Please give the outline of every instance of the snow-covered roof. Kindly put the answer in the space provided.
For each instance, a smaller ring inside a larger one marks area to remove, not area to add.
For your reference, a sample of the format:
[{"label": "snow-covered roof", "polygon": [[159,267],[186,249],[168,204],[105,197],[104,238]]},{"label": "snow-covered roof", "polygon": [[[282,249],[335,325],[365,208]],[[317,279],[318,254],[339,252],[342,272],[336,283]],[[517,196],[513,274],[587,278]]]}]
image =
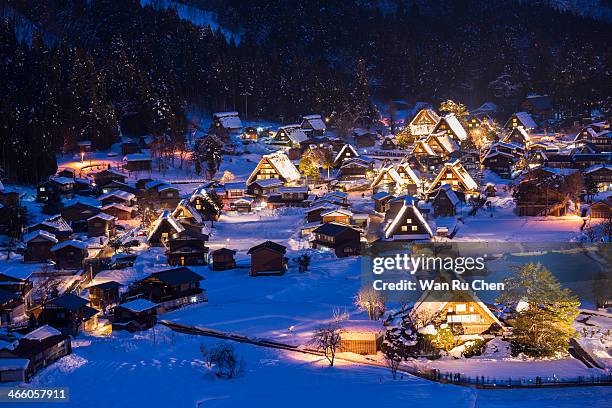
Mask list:
[{"label": "snow-covered roof", "polygon": [[339,322],[340,332],[340,336],[342,340],[375,340],[384,333],[384,327],[381,320],[344,320]]},{"label": "snow-covered roof", "polygon": [[120,190],[116,190],[102,195],[97,198],[98,201],[102,201],[108,198],[115,197],[119,198],[126,201],[130,201],[134,199],[135,199],[135,195],[132,193],[127,192]]},{"label": "snow-covered roof", "polygon": [[352,217],[353,213],[350,211],[346,209],[340,208],[334,208],[336,209],[331,209],[323,212],[322,211],[321,216],[340,215]]},{"label": "snow-covered roof", "polygon": [[443,184],[439,189],[437,194],[436,195],[436,199],[443,191],[454,206],[457,206],[460,202],[459,198],[458,197],[454,191],[449,184]]},{"label": "snow-covered roof", "polygon": [[152,302],[146,299],[140,298],[118,305],[122,308],[131,311],[138,313],[158,307],[158,304]]},{"label": "snow-covered roof", "polygon": [[412,119],[409,124],[410,125],[414,126],[417,119],[424,115],[426,115],[430,117],[434,123],[434,124],[438,122],[440,119],[440,117],[437,112],[436,112],[432,109],[421,109]]},{"label": "snow-covered roof", "polygon": [[588,168],[584,170],[584,173],[589,173],[603,169],[608,169],[612,170],[612,165],[604,164],[598,164],[600,165],[595,165]]},{"label": "snow-covered roof", "polygon": [[111,215],[107,214],[103,212],[101,212],[97,214],[87,219],[89,220],[87,221],[95,219],[100,219],[106,221],[110,221],[108,222],[115,220],[115,217]]},{"label": "snow-covered roof", "polygon": [[29,364],[29,359],[15,358],[0,358],[0,371],[19,370],[26,370]]},{"label": "snow-covered roof", "polygon": [[308,122],[313,129],[319,131],[324,131],[326,127],[324,122],[322,119],[321,115],[307,115],[302,117],[305,122]]},{"label": "snow-covered roof", "polygon": [[521,111],[523,112],[519,112],[515,113],[515,114],[517,118],[523,125],[526,129],[533,129],[537,127],[537,125],[529,113],[527,112]]},{"label": "snow-covered roof", "polygon": [[468,172],[467,172],[458,159],[452,159],[452,160],[444,164],[444,167],[440,171],[431,186],[434,187],[439,181],[448,171],[452,171],[459,179],[465,186],[469,190],[475,190],[479,187],[477,184]]},{"label": "snow-covered roof", "polygon": [[152,159],[147,155],[143,153],[132,153],[134,154],[129,154],[124,156],[123,160],[128,162],[133,161],[151,161]]},{"label": "snow-covered roof", "polygon": [[413,149],[413,153],[414,155],[414,150],[416,150],[418,146],[422,147],[425,152],[429,155],[431,156],[435,156],[436,154],[428,143],[426,139],[421,139],[417,141],[416,142]]},{"label": "snow-covered roof", "polygon": [[182,224],[171,214],[169,210],[165,210],[155,222],[152,226],[149,233],[148,239],[150,239],[160,225],[166,219],[168,222],[177,233],[183,232],[185,230]]},{"label": "snow-covered roof", "polygon": [[197,224],[202,224],[203,220],[202,216],[199,211],[196,210],[192,205],[189,199],[182,199],[178,204],[172,214],[176,219],[180,211],[185,210],[190,214]]},{"label": "snow-covered roof", "polygon": [[227,129],[242,129],[242,123],[239,117],[238,112],[221,112],[219,113],[213,113],[213,117],[217,118],[223,127]]},{"label": "snow-covered roof", "polygon": [[63,177],[51,177],[49,180],[62,185],[69,185],[74,183],[74,179],[73,178]]},{"label": "snow-covered roof", "polygon": [[449,153],[452,153],[456,151],[460,150],[460,147],[455,140],[448,135],[446,134],[434,134],[430,136],[436,139],[441,146]]},{"label": "snow-covered roof", "polygon": [[111,209],[112,208],[118,209],[122,211],[130,212],[134,209],[131,207],[127,206],[116,203],[111,203],[111,204],[104,206],[101,209],[102,211]]},{"label": "snow-covered roof", "polygon": [[279,194],[280,193],[307,193],[308,191],[308,187],[306,186],[292,186],[288,187],[282,187],[278,189]]},{"label": "snow-covered roof", "polygon": [[261,159],[268,159],[271,165],[275,168],[279,175],[289,182],[300,180],[301,176],[298,170],[295,166],[291,161],[287,155],[282,152],[276,152],[276,153],[265,155]]},{"label": "snow-covered roof", "polygon": [[266,187],[281,186],[284,184],[283,181],[277,178],[269,178],[271,179],[257,180],[253,181],[253,183],[265,188]]},{"label": "snow-covered roof", "polygon": [[38,230],[31,232],[23,236],[23,241],[27,243],[28,242],[38,237],[42,237],[49,241],[54,242],[52,243],[57,243],[58,241],[54,234],[48,232],[43,230]]},{"label": "snow-covered roof", "polygon": [[69,246],[77,248],[82,250],[86,250],[88,246],[89,245],[85,242],[77,240],[67,240],[56,244],[50,248],[50,251],[54,252]]},{"label": "snow-covered roof", "polygon": [[293,144],[299,144],[309,138],[303,129],[299,127],[296,128],[290,128],[286,129],[286,132],[288,137]]},{"label": "snow-covered roof", "polygon": [[466,131],[459,121],[457,117],[452,113],[451,113],[444,116],[443,118],[449,126],[455,135],[462,141],[467,140],[468,136]]},{"label": "snow-covered roof", "polygon": [[[400,221],[401,221],[408,210],[411,209],[419,221],[425,228],[429,236],[424,238],[429,238],[434,235],[429,225],[421,213],[417,205],[417,202],[411,197],[406,197],[400,210],[392,221],[385,229],[385,238],[390,238],[394,233],[397,228]],[[403,235],[417,235],[408,233]]]},{"label": "snow-covered roof", "polygon": [[60,331],[48,325],[44,325],[30,332],[22,337],[24,339],[40,341],[53,336],[61,335]]},{"label": "snow-covered roof", "polygon": [[351,157],[359,157],[359,153],[357,151],[353,146],[349,144],[345,144],[340,150],[338,154],[336,156],[334,160],[334,164],[335,163],[343,156],[346,149],[348,149],[351,151],[352,155]]}]

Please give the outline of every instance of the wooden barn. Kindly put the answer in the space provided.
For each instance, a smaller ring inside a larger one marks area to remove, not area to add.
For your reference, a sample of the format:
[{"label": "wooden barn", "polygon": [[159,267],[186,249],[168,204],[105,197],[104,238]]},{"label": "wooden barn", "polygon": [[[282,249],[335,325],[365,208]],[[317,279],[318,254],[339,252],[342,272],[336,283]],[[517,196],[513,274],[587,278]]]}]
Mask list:
[{"label": "wooden barn", "polygon": [[226,248],[221,248],[216,250],[212,251],[211,256],[211,267],[213,271],[219,271],[231,269],[235,268],[236,264],[234,257],[236,253],[236,251]]},{"label": "wooden barn", "polygon": [[58,239],[53,234],[43,230],[37,230],[23,235],[23,240],[26,245],[26,250],[24,254],[24,262],[44,262],[51,259],[51,247],[58,243]]},{"label": "wooden barn", "polygon": [[90,305],[98,310],[103,311],[119,302],[119,289],[122,285],[120,283],[113,281],[107,281],[99,284],[92,285],[88,287]]},{"label": "wooden barn", "polygon": [[438,217],[455,216],[457,213],[457,209],[465,199],[463,194],[460,192],[455,192],[449,184],[443,184],[436,192],[432,193],[435,194],[432,200],[432,205],[434,213],[434,216]]},{"label": "wooden barn", "polygon": [[88,257],[88,246],[86,242],[75,240],[68,240],[57,243],[49,249],[53,255],[53,259],[55,262],[57,269],[81,269],[83,266],[83,261]]},{"label": "wooden barn", "polygon": [[96,315],[100,312],[88,305],[89,301],[71,293],[66,293],[44,304],[42,311],[38,319],[39,321],[52,326],[58,329],[64,334],[74,336],[78,334],[81,330],[90,331],[96,328],[97,324],[97,320]]},{"label": "wooden barn", "polygon": [[327,222],[313,230],[314,239],[311,243],[313,249],[328,249],[333,250],[335,254],[338,258],[350,256],[355,256],[361,253],[360,231],[344,223],[332,222]]},{"label": "wooden barn", "polygon": [[113,315],[113,330],[125,330],[132,332],[146,330],[154,326],[157,322],[157,313],[159,305],[146,299],[138,298],[119,305],[114,308]]},{"label": "wooden barn", "polygon": [[251,255],[251,262],[250,275],[252,276],[269,275],[279,275],[284,273],[287,268],[286,247],[277,243],[270,241],[266,241],[249,249],[247,254]]},{"label": "wooden barn", "polygon": [[612,198],[608,197],[607,199],[598,201],[590,205],[590,214],[591,218],[603,219],[608,220],[612,218]]}]

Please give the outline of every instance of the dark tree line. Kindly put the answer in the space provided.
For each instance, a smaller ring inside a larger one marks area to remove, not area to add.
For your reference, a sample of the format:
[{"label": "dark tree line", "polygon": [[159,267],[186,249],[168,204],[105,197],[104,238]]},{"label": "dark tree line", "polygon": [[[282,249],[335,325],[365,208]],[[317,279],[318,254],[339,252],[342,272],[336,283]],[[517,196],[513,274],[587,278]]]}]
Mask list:
[{"label": "dark tree line", "polygon": [[276,0],[249,2],[238,0],[180,0],[185,3],[216,11],[222,24],[236,29],[241,27],[258,40],[266,52],[277,52],[282,56],[304,51],[311,60],[321,59],[339,69],[353,70],[360,58],[366,61],[372,94],[381,99],[404,98],[411,102],[428,101],[436,105],[442,100],[451,99],[464,101],[472,108],[487,100],[491,100],[512,111],[528,93],[545,93],[553,96],[557,105],[570,113],[581,113],[595,106],[610,109],[610,94],[612,49],[607,41],[612,35],[612,24],[557,11],[536,1],[501,0],[415,0],[371,1],[349,0],[334,2],[319,0]]},{"label": "dark tree line", "polygon": [[[3,149],[2,163],[6,176],[17,181],[35,182],[43,179],[56,170],[54,155],[57,151],[73,152],[79,140],[91,140],[96,148],[107,148],[117,140],[119,128],[132,134],[151,134],[170,139],[170,145],[182,144],[187,126],[186,113],[192,108],[212,111],[243,110],[243,93],[249,92],[248,109],[250,117],[283,117],[290,122],[309,112],[331,112],[338,107],[371,107],[361,91],[363,79],[355,73],[340,75],[326,63],[310,59],[300,52],[290,56],[264,52],[256,41],[248,35],[243,36],[238,44],[208,27],[198,27],[178,17],[176,10],[140,6],[139,0],[44,0],[5,0],[0,4],[11,8],[45,31],[35,32],[30,42],[16,38],[12,21],[2,20],[0,92],[4,106],[0,118],[0,136]],[[60,41],[46,41],[48,35]]]},{"label": "dark tree line", "polygon": [[151,134],[164,137],[173,146],[184,144],[184,134],[189,124],[185,114],[194,108],[209,111],[238,110],[244,113],[244,93],[248,92],[248,116],[296,121],[303,113],[348,113],[346,117],[372,116],[373,110],[369,98],[421,100],[437,103],[448,98],[461,100],[471,106],[491,99],[511,111],[528,92],[551,93],[559,107],[580,113],[594,106],[609,108],[610,58],[610,24],[591,20],[512,0],[479,1],[475,0],[395,0],[382,9],[377,2],[305,0],[242,1],[238,0],[180,0],[217,12],[220,24],[241,34],[239,43],[207,27],[198,27],[180,18],[173,8],[141,6],[139,0],[0,0],[0,7],[10,7],[38,28],[30,39],[15,38],[13,21],[0,21],[0,129],[1,163],[7,178],[35,183],[55,171],[55,152],[74,150],[78,141],[91,140],[96,148],[105,148],[117,140],[119,128],[131,134]]}]

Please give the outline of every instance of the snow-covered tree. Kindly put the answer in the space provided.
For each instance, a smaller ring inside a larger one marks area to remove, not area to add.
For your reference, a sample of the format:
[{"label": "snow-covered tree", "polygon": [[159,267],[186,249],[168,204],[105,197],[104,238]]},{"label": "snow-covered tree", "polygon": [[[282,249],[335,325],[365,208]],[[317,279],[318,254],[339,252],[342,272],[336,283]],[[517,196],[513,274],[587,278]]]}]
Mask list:
[{"label": "snow-covered tree", "polygon": [[385,300],[381,292],[377,291],[367,285],[366,287],[361,288],[355,297],[355,305],[362,310],[367,311],[370,320],[377,320],[381,317],[385,310]]},{"label": "snow-covered tree", "polygon": [[[552,356],[558,352],[567,352],[569,345],[569,340],[576,337],[576,332],[572,325],[579,312],[578,308],[580,303],[577,297],[568,288],[562,288],[560,283],[548,269],[539,264],[530,263],[522,266],[515,275],[505,279],[505,290],[497,301],[507,307],[514,308],[515,312],[510,322],[513,326],[512,343],[514,352],[523,352],[528,355],[539,357],[544,356]],[[516,308],[520,301],[522,307]]]}]

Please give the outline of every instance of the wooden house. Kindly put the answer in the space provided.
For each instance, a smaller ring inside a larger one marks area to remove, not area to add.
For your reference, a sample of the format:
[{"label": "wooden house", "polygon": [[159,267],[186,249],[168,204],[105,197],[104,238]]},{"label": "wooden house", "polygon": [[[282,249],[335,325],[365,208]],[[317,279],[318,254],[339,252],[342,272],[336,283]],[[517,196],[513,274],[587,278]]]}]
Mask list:
[{"label": "wooden house", "polygon": [[235,133],[240,133],[243,126],[239,116],[238,112],[217,112],[212,115],[213,119],[211,127],[214,132],[219,134],[219,131],[226,134]]},{"label": "wooden house", "polygon": [[333,168],[339,168],[346,160],[353,159],[359,157],[359,153],[357,151],[353,146],[349,144],[344,144],[334,159],[333,164]]},{"label": "wooden house", "polygon": [[346,223],[330,222],[327,222],[313,230],[314,239],[311,243],[312,247],[316,249],[328,249],[333,250],[337,257],[342,257],[359,255],[361,251],[360,232]]},{"label": "wooden house", "polygon": [[322,136],[326,130],[326,126],[324,121],[320,115],[315,114],[313,115],[308,115],[304,116],[300,127],[313,136]]},{"label": "wooden house", "polygon": [[135,153],[123,156],[124,169],[130,172],[145,171],[151,171],[152,167],[152,158],[146,154],[140,153]]},{"label": "wooden house", "polygon": [[125,184],[126,180],[126,176],[120,172],[110,169],[105,169],[92,175],[94,182],[96,187],[101,188],[105,186],[111,182],[116,181],[120,183]]},{"label": "wooden house", "polygon": [[461,339],[461,336],[490,335],[503,331],[504,325],[478,297],[471,291],[441,291],[424,291],[410,312],[411,321],[417,321],[424,326],[432,325],[437,328],[444,324],[448,325],[457,339]]},{"label": "wooden house", "polygon": [[249,188],[255,181],[260,180],[277,179],[282,181],[285,185],[296,184],[301,178],[300,172],[284,153],[280,152],[275,153],[262,156],[260,161],[248,178],[246,183]]},{"label": "wooden house", "polygon": [[198,188],[194,191],[189,199],[192,208],[199,212],[203,221],[213,220],[217,220],[221,212],[220,202],[214,198],[215,194],[211,192],[210,186],[205,185]]},{"label": "wooden house", "polygon": [[401,206],[393,218],[388,222],[384,229],[384,240],[389,241],[411,241],[430,240],[433,235],[431,228],[423,216],[414,199],[410,197],[406,197],[401,201]]},{"label": "wooden house", "polygon": [[590,205],[590,218],[603,219],[608,220],[612,218],[612,198],[608,197],[607,199],[598,201]]},{"label": "wooden house", "polygon": [[584,170],[584,175],[586,179],[590,182],[595,183],[597,190],[601,192],[606,191],[612,190],[612,164],[600,164],[588,168]]},{"label": "wooden house", "polygon": [[449,184],[444,184],[436,191],[432,201],[433,212],[435,217],[455,216],[457,213],[457,208],[465,198],[462,193],[454,191]]},{"label": "wooden house", "polygon": [[430,138],[429,140],[429,135],[420,139],[415,142],[410,156],[419,157],[436,156],[438,155],[429,144]]},{"label": "wooden house", "polygon": [[129,185],[116,180],[110,181],[97,190],[102,194],[107,194],[114,191],[125,191],[134,194],[138,191]]},{"label": "wooden house", "polygon": [[166,254],[169,265],[176,266],[195,266],[206,265],[208,249],[205,244],[208,239],[207,235],[186,228],[184,231],[172,234],[169,238],[167,244],[168,248]]},{"label": "wooden house", "polygon": [[211,256],[211,267],[213,271],[220,271],[225,270],[232,269],[236,267],[236,263],[234,258],[236,251],[229,249],[225,248],[222,248],[212,251]]},{"label": "wooden house", "polygon": [[203,225],[204,219],[201,214],[190,201],[189,199],[182,199],[178,204],[172,213],[172,216],[177,220],[183,224],[198,225]]},{"label": "wooden house", "polygon": [[380,191],[372,195],[372,198],[374,202],[374,208],[376,212],[383,213],[387,211],[389,207],[389,201],[395,197],[391,195],[386,191]]},{"label": "wooden house", "polygon": [[115,305],[119,302],[119,289],[122,285],[120,283],[113,281],[107,281],[99,284],[92,285],[87,288],[89,292],[89,301],[91,306],[101,311],[105,311],[108,308]]},{"label": "wooden house", "polygon": [[86,242],[75,240],[66,240],[53,245],[50,249],[57,269],[81,269],[83,266],[83,261],[88,257],[88,246]]},{"label": "wooden house", "polygon": [[113,330],[125,330],[132,332],[150,329],[152,327],[157,323],[157,313],[159,305],[146,299],[138,298],[116,306],[113,311]]},{"label": "wooden house", "polygon": [[569,193],[560,191],[547,183],[536,179],[525,180],[520,183],[516,196],[516,209],[519,216],[562,216],[566,215],[568,202],[571,199]]},{"label": "wooden house", "polygon": [[381,149],[384,150],[393,150],[397,149],[397,145],[396,142],[393,137],[389,136],[388,136],[384,138],[382,143],[381,144]]},{"label": "wooden house", "polygon": [[432,131],[432,134],[444,134],[452,138],[455,142],[460,143],[468,139],[468,135],[465,129],[458,119],[454,114],[451,113],[446,115],[442,116]]},{"label": "wooden house", "polygon": [[0,272],[0,286],[4,291],[17,294],[23,301],[27,310],[29,310],[32,306],[32,296],[31,296],[33,288],[32,280],[30,278],[32,271],[17,271],[16,273],[6,272]]},{"label": "wooden house", "polygon": [[414,172],[409,166],[402,164],[403,165],[395,166],[391,165],[386,167],[383,167],[373,181],[371,187],[374,193],[381,191],[385,191],[392,194],[395,193],[399,194],[404,193],[415,194],[421,183],[419,179]]},{"label": "wooden house", "polygon": [[347,209],[341,208],[335,208],[320,213],[322,223],[330,223],[332,222],[341,224],[350,225],[352,222],[353,213]]},{"label": "wooden house", "polygon": [[511,143],[518,144],[523,146],[527,146],[531,141],[529,135],[522,126],[520,127],[513,127],[508,134],[504,137],[502,141],[507,143]]},{"label": "wooden house", "polygon": [[246,127],[240,136],[241,138],[244,142],[243,143],[253,142],[257,142],[259,134],[257,128],[250,126]]},{"label": "wooden house", "polygon": [[88,300],[70,293],[66,293],[44,304],[42,311],[38,319],[40,322],[51,325],[59,330],[64,334],[74,336],[78,334],[81,330],[90,331],[96,328],[97,324],[97,320],[96,315],[100,312],[88,305]]},{"label": "wooden house", "polygon": [[180,233],[184,231],[185,227],[171,214],[169,210],[165,210],[151,227],[147,239],[149,245],[156,246],[160,246],[167,245],[168,240],[172,234]]},{"label": "wooden house", "polygon": [[283,274],[287,268],[286,247],[277,243],[270,241],[266,241],[249,249],[247,254],[251,255],[251,262],[250,275],[253,276],[266,275]]},{"label": "wooden house", "polygon": [[356,158],[344,160],[338,171],[337,178],[341,180],[352,180],[363,179],[367,178],[369,172],[373,171],[373,161],[362,156]]},{"label": "wooden house", "polygon": [[445,164],[429,187],[428,194],[445,184],[449,184],[453,190],[460,191],[467,195],[474,194],[478,191],[478,186],[471,176],[463,167],[460,161],[456,159],[453,159]]},{"label": "wooden house", "polygon": [[522,111],[524,112],[519,112],[512,114],[505,124],[504,129],[508,130],[512,130],[512,129],[520,126],[527,132],[531,131],[537,128],[537,125],[529,113]]},{"label": "wooden house", "polygon": [[72,352],[71,341],[69,336],[54,328],[48,325],[43,325],[20,338],[17,346],[11,352],[16,356],[28,360],[29,362],[24,376],[26,380],[30,378],[39,371]]},{"label": "wooden house", "polygon": [[510,178],[515,169],[516,164],[518,160],[514,155],[496,149],[492,149],[482,158],[482,168],[489,170],[504,178]]},{"label": "wooden house", "polygon": [[45,262],[51,258],[51,247],[58,243],[58,239],[51,233],[41,230],[37,230],[32,232],[28,233],[23,236],[23,240],[26,245],[26,250],[24,254],[24,262]]},{"label": "wooden house", "polygon": [[375,146],[378,135],[375,133],[361,129],[355,129],[353,133],[353,140],[355,144],[358,148],[366,148]]},{"label": "wooden house", "polygon": [[340,344],[339,351],[344,352],[348,352],[363,355],[376,355],[381,349],[385,333],[385,329],[380,320],[344,320],[340,322]]},{"label": "wooden house", "polygon": [[309,208],[305,212],[305,223],[320,223],[322,220],[322,213],[335,209],[342,208],[334,204],[327,202],[318,202]]},{"label": "wooden house", "polygon": [[26,307],[25,302],[19,293],[0,289],[0,327],[8,327],[21,324],[28,321],[28,316],[26,312]]},{"label": "wooden house", "polygon": [[159,304],[158,313],[162,313],[166,311],[178,308],[188,304],[193,304],[207,301],[205,291],[201,288],[200,283],[204,278],[187,267],[180,267],[153,273],[147,277],[135,284],[131,294],[136,295],[140,294],[144,298]]},{"label": "wooden house", "polygon": [[145,185],[145,195],[147,202],[158,208],[167,209],[175,208],[180,201],[179,189],[165,182],[158,180],[153,180]]},{"label": "wooden house", "polygon": [[308,136],[305,130],[301,128],[299,124],[294,124],[292,125],[287,125],[279,128],[275,135],[271,138],[270,143],[284,146],[299,147],[301,143],[302,143],[308,139]]},{"label": "wooden house", "polygon": [[135,194],[128,192],[120,190],[115,190],[108,193],[102,195],[97,198],[98,201],[100,201],[101,205],[104,206],[111,204],[120,204],[126,206],[132,206],[136,204],[136,198]]},{"label": "wooden house", "polygon": [[110,238],[114,236],[116,231],[115,221],[115,217],[104,212],[100,212],[87,220],[88,226],[88,235],[91,237],[105,237]]},{"label": "wooden house", "polygon": [[248,213],[252,212],[254,200],[252,198],[248,197],[244,197],[233,201],[230,206],[230,209],[237,212],[242,213]]},{"label": "wooden house", "polygon": [[273,178],[274,179],[257,180],[252,183],[249,187],[250,192],[256,197],[260,199],[266,199],[270,196],[274,194],[284,185],[283,181],[279,179]]},{"label": "wooden house", "polygon": [[269,195],[267,199],[267,207],[271,209],[286,207],[308,207],[310,203],[308,191],[308,186],[295,186],[291,187],[279,187],[277,191]]},{"label": "wooden house", "polygon": [[424,142],[433,152],[433,156],[439,156],[437,157],[447,158],[453,155],[460,154],[461,149],[459,145],[456,140],[447,133],[441,132],[439,133],[434,133],[430,135],[426,138]]},{"label": "wooden house", "polygon": [[123,221],[127,220],[131,220],[136,216],[136,211],[134,208],[126,206],[119,204],[110,204],[101,208],[102,213],[112,216],[118,220],[122,220]]},{"label": "wooden house", "polygon": [[230,204],[236,200],[243,198],[247,193],[247,187],[246,183],[242,182],[231,182],[223,184],[224,195],[221,197],[224,204]]},{"label": "wooden house", "polygon": [[412,119],[409,124],[410,132],[413,136],[418,137],[429,135],[433,130],[437,124],[440,120],[440,116],[433,110],[429,109],[421,109]]},{"label": "wooden house", "polygon": [[140,145],[138,141],[132,140],[127,140],[121,143],[121,154],[124,156],[131,154],[140,153],[141,151]]},{"label": "wooden house", "polygon": [[102,209],[81,202],[77,202],[69,206],[65,207],[61,210],[61,215],[64,220],[69,223],[73,231],[78,232],[83,232],[87,231],[87,220],[93,216],[99,214]]}]

